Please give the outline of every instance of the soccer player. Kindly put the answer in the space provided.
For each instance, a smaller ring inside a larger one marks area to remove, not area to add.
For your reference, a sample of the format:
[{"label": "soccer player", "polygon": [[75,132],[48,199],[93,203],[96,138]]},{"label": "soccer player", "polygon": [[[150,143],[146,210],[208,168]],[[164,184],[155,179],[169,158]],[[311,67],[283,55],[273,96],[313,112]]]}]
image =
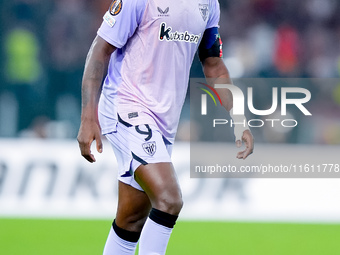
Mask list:
[{"label": "soccer player", "polygon": [[[89,145],[95,140],[98,152],[102,152],[101,132],[112,144],[118,164],[118,174],[119,188],[117,213],[104,248],[104,255],[116,254],[121,255],[134,254],[139,239],[139,254],[165,254],[168,241],[183,204],[180,187],[170,158],[181,110],[187,90],[190,66],[198,48],[206,78],[215,78],[224,83],[231,83],[228,71],[221,58],[221,42],[218,32],[218,25],[220,12],[218,0],[114,0],[105,14],[101,25],[90,49],[87,57],[82,84],[82,107],[81,124],[78,136],[78,140],[82,156],[90,162],[96,162]],[[248,128],[241,128],[237,143],[245,142],[246,149],[238,153],[237,157],[245,159],[253,150],[253,138]],[[232,108],[232,96],[229,90],[219,90],[224,106],[229,112]],[[101,84],[105,74],[106,78]]]}]

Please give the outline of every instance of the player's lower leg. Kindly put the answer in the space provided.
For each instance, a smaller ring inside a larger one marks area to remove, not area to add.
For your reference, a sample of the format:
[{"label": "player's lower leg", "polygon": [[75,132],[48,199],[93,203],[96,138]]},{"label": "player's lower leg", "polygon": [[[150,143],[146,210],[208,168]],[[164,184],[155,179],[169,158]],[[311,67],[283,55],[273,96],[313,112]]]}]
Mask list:
[{"label": "player's lower leg", "polygon": [[118,205],[116,218],[111,228],[104,250],[103,255],[134,255],[137,243],[142,229],[147,217],[148,217],[151,207],[149,199],[145,193],[134,188],[129,185],[119,182],[118,197]]},{"label": "player's lower leg", "polygon": [[158,210],[153,208],[148,219],[147,220],[142,231],[139,248],[139,255],[154,254],[165,254],[168,242],[174,226],[178,216],[172,215]]},{"label": "player's lower leg", "polygon": [[112,255],[116,254],[123,255],[134,255],[138,240],[139,240],[140,232],[134,232],[125,230],[121,228],[116,225],[115,221],[114,221],[111,228],[104,248],[103,255]]},{"label": "player's lower leg", "polygon": [[155,164],[151,164],[142,166],[135,171],[135,179],[145,191],[149,198],[153,207],[147,220],[143,228],[140,240],[139,249],[139,255],[155,254],[160,255],[165,254],[169,239],[183,204],[181,194],[176,175],[171,163],[159,163]]}]

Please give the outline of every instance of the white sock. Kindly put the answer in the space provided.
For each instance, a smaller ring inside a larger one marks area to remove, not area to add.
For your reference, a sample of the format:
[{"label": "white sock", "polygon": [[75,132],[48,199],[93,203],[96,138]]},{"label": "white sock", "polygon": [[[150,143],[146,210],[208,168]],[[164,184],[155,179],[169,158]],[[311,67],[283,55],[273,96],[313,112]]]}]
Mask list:
[{"label": "white sock", "polygon": [[103,255],[134,255],[137,244],[137,242],[138,241],[134,242],[127,241],[118,236],[112,226],[111,228],[104,248]]},{"label": "white sock", "polygon": [[[159,211],[153,208],[150,216],[146,221],[141,234],[139,246],[139,255],[164,255],[166,251],[167,245],[174,225],[177,218],[177,216],[172,215]],[[156,217],[152,217],[155,215],[156,210]],[[157,217],[161,215],[161,218]],[[159,223],[154,222],[158,221]]]}]

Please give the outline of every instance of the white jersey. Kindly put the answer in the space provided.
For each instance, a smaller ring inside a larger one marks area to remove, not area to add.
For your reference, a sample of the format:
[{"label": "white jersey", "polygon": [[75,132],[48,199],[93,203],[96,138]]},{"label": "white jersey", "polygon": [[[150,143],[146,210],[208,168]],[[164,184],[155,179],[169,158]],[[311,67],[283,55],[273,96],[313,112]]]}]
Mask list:
[{"label": "white jersey", "polygon": [[118,115],[123,120],[132,125],[150,124],[158,126],[163,135],[169,142],[173,143],[175,138],[181,110],[185,99],[188,83],[190,68],[195,54],[206,29],[218,26],[220,12],[218,0],[113,0],[109,10],[104,16],[104,20],[98,31],[98,35],[118,49],[111,55],[107,76],[104,82],[99,105],[99,118],[103,135],[115,131]]}]

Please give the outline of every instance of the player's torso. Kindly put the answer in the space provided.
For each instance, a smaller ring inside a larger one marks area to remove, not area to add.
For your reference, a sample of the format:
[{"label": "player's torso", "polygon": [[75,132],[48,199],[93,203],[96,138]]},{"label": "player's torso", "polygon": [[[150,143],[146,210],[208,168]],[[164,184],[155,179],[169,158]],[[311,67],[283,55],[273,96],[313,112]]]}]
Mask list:
[{"label": "player's torso", "polygon": [[[147,124],[156,124],[168,140],[172,141],[176,132],[180,113],[186,94],[190,69],[195,54],[203,35],[210,17],[217,10],[212,10],[210,2],[215,0],[145,0],[145,8],[138,26],[123,48],[119,50],[115,58],[113,58],[111,67],[112,71],[103,92],[107,98],[113,98],[114,107],[108,104],[107,110],[103,110],[108,116],[111,108],[118,112],[121,118],[132,125]],[[133,113],[133,118],[128,117]],[[122,1],[124,9],[124,0]]]},{"label": "player's torso", "polygon": [[[122,71],[134,71],[134,78],[139,74],[143,77],[149,74],[148,79],[156,80],[156,84],[164,80],[164,76],[174,75],[182,77],[183,81],[187,78],[193,59],[205,31],[209,17],[214,10],[210,10],[210,6],[209,2],[214,0],[146,0],[146,5],[143,17],[135,33],[128,42],[125,49],[125,64]],[[143,62],[143,66],[139,65]],[[168,71],[164,71],[165,67]],[[177,73],[183,71],[185,73]]]}]

